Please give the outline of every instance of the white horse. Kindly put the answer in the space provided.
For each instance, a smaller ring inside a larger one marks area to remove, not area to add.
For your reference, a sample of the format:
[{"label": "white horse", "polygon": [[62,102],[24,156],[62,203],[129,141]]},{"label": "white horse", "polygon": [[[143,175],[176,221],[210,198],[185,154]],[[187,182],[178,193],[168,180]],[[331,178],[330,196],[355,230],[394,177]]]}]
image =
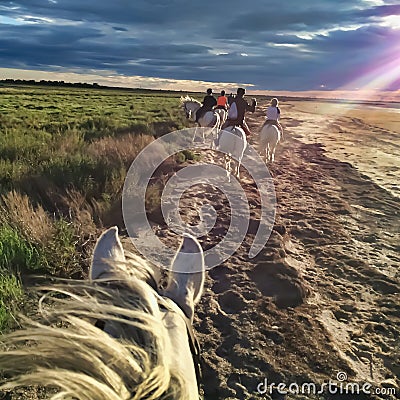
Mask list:
[{"label": "white horse", "polygon": [[265,162],[274,162],[275,152],[278,143],[281,139],[281,133],[277,126],[270,124],[265,124],[262,128],[260,132],[259,139],[259,151]]},{"label": "white horse", "polygon": [[[216,110],[206,112],[201,118],[197,119],[200,127],[210,128],[209,134],[213,134],[212,135],[211,147],[213,147],[214,140],[221,126],[221,121],[219,112],[216,112]],[[196,121],[196,114],[198,110],[201,106],[200,102],[188,96],[185,97],[181,96],[181,103],[184,110],[188,119],[194,122]],[[205,130],[202,130],[203,142],[205,142],[205,137],[206,133]]]},{"label": "white horse", "polygon": [[[235,126],[231,126],[220,131],[219,136],[218,144],[217,148],[225,153],[225,167],[229,181],[230,181],[230,176],[233,170],[235,176],[240,180],[240,167],[243,156],[247,146],[247,139],[246,135],[244,131],[241,127]],[[232,164],[233,162],[235,165],[232,169]]]},{"label": "white horse", "polygon": [[195,364],[198,347],[193,335],[192,324],[195,305],[203,292],[204,276],[204,256],[198,241],[189,235],[185,236],[172,264],[166,288],[160,290],[153,271],[143,259],[134,255],[125,256],[116,226],[104,232],[96,244],[88,281],[77,281],[41,288],[46,291],[39,303],[40,319],[34,321],[24,316],[23,321],[25,327],[2,337],[2,347],[0,351],[0,371],[7,377],[0,385],[0,390],[11,390],[20,386],[44,386],[59,389],[52,399],[108,400],[147,399],[162,399],[166,398],[198,400],[199,395]]}]

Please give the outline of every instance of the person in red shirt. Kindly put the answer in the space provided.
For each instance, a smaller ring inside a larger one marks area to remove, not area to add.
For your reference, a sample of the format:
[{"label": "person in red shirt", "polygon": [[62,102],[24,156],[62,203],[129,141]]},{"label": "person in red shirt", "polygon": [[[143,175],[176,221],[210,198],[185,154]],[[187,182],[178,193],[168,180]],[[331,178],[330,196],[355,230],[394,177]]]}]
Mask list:
[{"label": "person in red shirt", "polygon": [[220,95],[217,99],[217,104],[216,108],[218,109],[222,109],[227,110],[227,106],[228,100],[226,96],[225,97],[225,92],[226,91],[222,90]]}]

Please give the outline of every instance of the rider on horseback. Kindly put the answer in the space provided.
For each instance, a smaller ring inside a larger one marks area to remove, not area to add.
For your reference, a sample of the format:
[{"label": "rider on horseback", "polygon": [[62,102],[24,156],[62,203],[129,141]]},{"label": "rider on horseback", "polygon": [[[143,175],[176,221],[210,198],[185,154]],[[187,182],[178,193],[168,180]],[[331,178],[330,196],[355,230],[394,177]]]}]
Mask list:
[{"label": "rider on horseback", "polygon": [[207,95],[204,97],[202,106],[200,107],[196,113],[196,121],[198,124],[199,119],[204,116],[205,112],[212,111],[213,107],[217,104],[217,102],[215,98],[212,94],[212,89],[207,89]]},{"label": "rider on horseback", "polygon": [[217,104],[216,109],[222,109],[227,110],[227,106],[228,100],[226,96],[225,97],[225,92],[226,91],[222,90],[220,95],[217,99]]},{"label": "rider on horseback", "polygon": [[280,123],[279,122],[280,114],[281,114],[280,110],[278,106],[278,100],[277,98],[273,98],[270,102],[270,106],[268,106],[266,114],[266,120],[263,125],[273,125],[277,126],[280,131],[282,136],[283,136],[283,129]]},{"label": "rider on horseback", "polygon": [[256,105],[256,99],[252,98],[252,103],[250,106],[244,98],[245,90],[244,88],[237,88],[237,94],[232,103],[229,110],[228,117],[227,121],[223,125],[220,129],[225,129],[230,126],[235,126],[237,125],[243,128],[243,129],[248,137],[251,133],[250,130],[245,120],[245,115],[246,111],[254,112]]}]

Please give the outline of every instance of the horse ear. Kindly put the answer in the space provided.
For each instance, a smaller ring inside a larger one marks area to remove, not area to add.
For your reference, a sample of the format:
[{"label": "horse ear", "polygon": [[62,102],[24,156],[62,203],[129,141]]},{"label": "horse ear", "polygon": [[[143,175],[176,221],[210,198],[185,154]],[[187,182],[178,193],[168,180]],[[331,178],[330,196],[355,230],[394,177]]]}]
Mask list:
[{"label": "horse ear", "polygon": [[112,264],[126,261],[122,245],[118,236],[118,229],[117,226],[110,228],[104,232],[97,241],[93,255],[89,275],[89,279],[92,281],[104,276],[112,273]]},{"label": "horse ear", "polygon": [[198,303],[202,294],[203,290],[205,275],[205,267],[203,251],[199,242],[192,236],[185,234],[182,240],[180,247],[173,260],[169,274],[167,286],[165,290],[164,295],[172,299],[185,313],[188,318],[192,321],[194,313],[194,305]]},{"label": "horse ear", "polygon": [[182,273],[191,274],[201,272],[204,270],[204,254],[201,246],[197,239],[192,236],[188,234],[184,234],[182,239],[181,244],[172,262],[171,270],[178,273]]}]

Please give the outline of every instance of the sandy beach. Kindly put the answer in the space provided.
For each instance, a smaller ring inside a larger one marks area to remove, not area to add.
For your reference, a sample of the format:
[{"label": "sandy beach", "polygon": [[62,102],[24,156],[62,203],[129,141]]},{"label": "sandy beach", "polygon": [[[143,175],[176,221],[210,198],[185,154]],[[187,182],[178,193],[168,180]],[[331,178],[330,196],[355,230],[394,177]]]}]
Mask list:
[{"label": "sandy beach", "polygon": [[283,119],[289,128],[293,125],[293,121],[303,121],[299,129],[293,129],[292,137],[297,138],[306,143],[322,143],[328,155],[341,161],[351,163],[356,169],[365,174],[376,183],[383,187],[397,197],[400,197],[400,164],[399,160],[400,148],[400,109],[389,103],[387,108],[369,105],[360,105],[345,103],[339,103],[308,101],[303,102],[299,101],[283,105],[283,111],[287,117]]},{"label": "sandy beach", "polygon": [[[309,382],[320,385],[331,380],[337,382],[338,373],[345,373],[345,383],[371,383],[376,394],[359,394],[358,399],[391,399],[396,395],[376,393],[390,388],[399,394],[399,292],[400,239],[399,170],[398,156],[400,112],[384,110],[342,109],[337,105],[312,101],[281,102],[285,139],[276,152],[276,162],[269,168],[274,181],[278,205],[274,229],[264,250],[254,259],[250,260],[247,255],[254,236],[251,229],[237,252],[225,263],[209,271],[206,283],[206,290],[196,314],[195,325],[202,348],[204,363],[203,391],[206,399],[254,399],[258,398],[303,399],[356,398],[351,395],[289,395],[258,393],[257,386],[266,379],[271,383],[300,384]],[[209,193],[202,187],[195,187],[181,203],[182,214],[192,215],[197,201],[208,199],[219,204],[217,224],[213,232],[223,233],[229,223],[229,205],[221,194]],[[251,208],[252,219],[259,219],[259,198],[249,177],[245,175],[242,180]],[[248,120],[253,133],[250,142],[255,146],[267,103],[262,101],[255,114],[250,114]],[[211,234],[201,242],[205,248],[219,242],[220,236]]]}]

